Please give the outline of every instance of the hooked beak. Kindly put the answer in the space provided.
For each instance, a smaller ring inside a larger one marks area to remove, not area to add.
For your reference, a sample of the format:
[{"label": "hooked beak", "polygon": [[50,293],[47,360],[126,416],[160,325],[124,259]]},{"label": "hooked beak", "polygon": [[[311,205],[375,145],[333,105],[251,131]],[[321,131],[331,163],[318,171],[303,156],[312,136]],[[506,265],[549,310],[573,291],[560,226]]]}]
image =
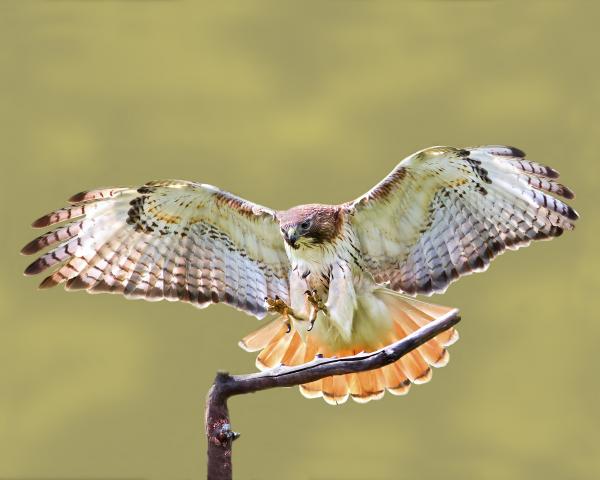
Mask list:
[{"label": "hooked beak", "polygon": [[298,233],[296,228],[292,227],[293,228],[288,229],[286,233],[285,234],[285,241],[293,248],[297,250],[298,246],[296,243],[299,237]]}]

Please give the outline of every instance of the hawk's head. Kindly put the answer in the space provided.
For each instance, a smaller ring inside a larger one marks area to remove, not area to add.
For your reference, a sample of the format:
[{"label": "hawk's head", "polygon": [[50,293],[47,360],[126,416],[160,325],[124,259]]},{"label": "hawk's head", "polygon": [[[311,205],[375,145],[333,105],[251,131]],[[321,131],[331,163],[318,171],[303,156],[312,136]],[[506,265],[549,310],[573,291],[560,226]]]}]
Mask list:
[{"label": "hawk's head", "polygon": [[286,211],[278,212],[278,217],[283,238],[289,246],[295,249],[302,247],[319,245],[333,241],[340,232],[342,223],[341,215],[339,206],[332,206],[326,205],[312,204],[295,207]]}]

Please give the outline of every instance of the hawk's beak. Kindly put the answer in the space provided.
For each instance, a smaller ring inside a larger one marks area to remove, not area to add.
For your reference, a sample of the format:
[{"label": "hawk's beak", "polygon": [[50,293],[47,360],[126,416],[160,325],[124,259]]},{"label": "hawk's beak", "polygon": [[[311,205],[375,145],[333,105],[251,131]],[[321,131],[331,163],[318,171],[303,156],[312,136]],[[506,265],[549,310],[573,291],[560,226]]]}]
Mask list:
[{"label": "hawk's beak", "polygon": [[285,238],[286,242],[294,249],[299,248],[296,244],[297,240],[298,240],[299,236],[295,227],[291,227],[293,228],[288,229],[286,233]]}]

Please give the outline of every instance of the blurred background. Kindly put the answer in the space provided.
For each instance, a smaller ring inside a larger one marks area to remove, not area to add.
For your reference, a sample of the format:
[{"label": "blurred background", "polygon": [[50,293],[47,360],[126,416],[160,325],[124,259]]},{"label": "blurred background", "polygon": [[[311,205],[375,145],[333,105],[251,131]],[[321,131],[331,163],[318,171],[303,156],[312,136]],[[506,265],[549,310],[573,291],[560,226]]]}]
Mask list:
[{"label": "blurred background", "polygon": [[335,407],[301,397],[297,389],[279,389],[231,400],[233,428],[243,434],[234,449],[234,471],[239,479],[508,479],[595,479],[600,477],[600,417],[598,236],[600,229],[597,201],[600,88],[598,8],[594,2],[370,2],[348,1],[294,2],[74,1],[7,1],[0,3],[0,109],[2,250],[0,278],[0,478],[108,478],[191,479],[205,476],[204,399],[217,368],[241,374],[254,371],[254,356],[237,348],[237,340],[259,326],[255,319],[221,305],[202,311],[183,304],[132,302],[116,296],[36,290],[37,281],[20,274],[31,259],[18,256],[19,249],[37,233],[28,227],[33,219],[62,205],[70,194],[97,186],[136,185],[153,179],[177,178],[208,182],[260,203],[280,209],[307,202],[339,203],[357,197],[386,175],[401,158],[430,145],[512,144],[525,150],[530,158],[554,166],[578,196],[572,203],[583,217],[574,233],[499,258],[487,273],[465,278],[433,301],[462,309],[461,341],[452,348],[450,366],[435,372],[431,383],[414,387],[407,397]]}]

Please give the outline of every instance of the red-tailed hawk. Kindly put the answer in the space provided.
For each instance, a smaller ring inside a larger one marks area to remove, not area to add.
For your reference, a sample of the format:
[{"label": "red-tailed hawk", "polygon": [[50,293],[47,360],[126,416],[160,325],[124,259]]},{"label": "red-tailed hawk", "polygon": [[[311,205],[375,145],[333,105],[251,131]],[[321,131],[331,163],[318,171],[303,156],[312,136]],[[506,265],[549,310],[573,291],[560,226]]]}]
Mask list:
[{"label": "red-tailed hawk", "polygon": [[[80,193],[70,199],[71,205],[44,216],[32,223],[35,228],[63,224],[26,245],[21,253],[32,254],[53,247],[25,269],[28,276],[56,267],[41,283],[42,289],[64,283],[68,290],[120,293],[129,298],[181,300],[202,308],[220,301],[262,319],[269,311],[278,314],[276,319],[239,342],[247,351],[260,351],[256,363],[262,369],[282,364],[293,365],[312,360],[316,354],[339,357],[377,349],[403,337],[452,309],[415,300],[411,295],[441,293],[460,276],[485,269],[493,258],[507,249],[516,249],[539,239],[549,239],[574,228],[577,212],[556,197],[574,198],[571,191],[556,181],[557,171],[524,159],[524,153],[512,147],[488,146],[471,148],[433,147],[418,152],[403,160],[386,178],[357,200],[339,205],[304,205],[280,212],[247,201],[209,185],[183,181],[156,181],[137,188],[111,188]],[[393,364],[375,371],[331,377],[300,386],[306,397],[322,397],[329,403],[343,403],[349,396],[360,402],[382,397],[386,389],[394,394],[405,394],[412,383],[426,383],[431,377],[431,369],[448,363],[446,348],[459,337],[451,328]]]}]

